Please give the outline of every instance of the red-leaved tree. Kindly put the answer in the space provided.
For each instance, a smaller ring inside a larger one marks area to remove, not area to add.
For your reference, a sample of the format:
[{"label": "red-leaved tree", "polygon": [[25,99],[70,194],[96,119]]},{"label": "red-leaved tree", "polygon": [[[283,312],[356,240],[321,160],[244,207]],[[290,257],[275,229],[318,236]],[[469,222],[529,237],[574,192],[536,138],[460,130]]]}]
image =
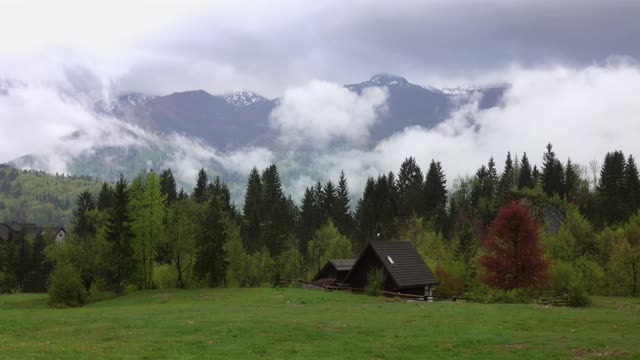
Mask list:
[{"label": "red-leaved tree", "polygon": [[538,288],[546,286],[548,279],[548,263],[545,259],[539,241],[540,226],[531,215],[528,208],[524,205],[514,201],[502,207],[499,211],[494,221],[490,224],[488,237],[484,244],[488,253],[479,259],[486,271],[483,281],[489,286],[502,289],[527,288]]}]

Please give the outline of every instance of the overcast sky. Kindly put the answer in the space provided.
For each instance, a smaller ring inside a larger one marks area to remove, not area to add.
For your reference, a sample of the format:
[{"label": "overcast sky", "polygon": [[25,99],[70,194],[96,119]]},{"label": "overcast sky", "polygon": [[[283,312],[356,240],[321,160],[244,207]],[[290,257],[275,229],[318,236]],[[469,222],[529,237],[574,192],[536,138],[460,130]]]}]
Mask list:
[{"label": "overcast sky", "polygon": [[[171,143],[179,150],[171,166],[180,167],[178,177],[188,181],[205,160],[215,160],[228,170],[246,174],[248,167],[275,162],[314,169],[316,173],[335,178],[343,168],[359,193],[366,177],[397,169],[405,156],[416,156],[425,169],[432,158],[441,160],[450,179],[472,172],[493,155],[500,166],[508,149],[515,153],[529,152],[531,161],[538,163],[547,141],[553,142],[562,160],[569,157],[583,165],[615,148],[640,156],[637,135],[640,131],[640,68],[636,60],[640,58],[640,1],[602,0],[527,1],[523,0],[323,1],[146,1],[0,0],[0,94],[6,81],[25,85],[0,98],[0,133],[14,134],[0,142],[0,163],[33,152],[45,154],[50,171],[64,171],[69,158],[105,145],[126,147],[134,143]],[[197,140],[175,136],[164,139],[113,119],[99,119],[89,109],[95,100],[132,90],[158,95],[201,88],[214,95],[248,88],[269,97],[282,97],[282,105],[272,113],[272,126],[280,132],[280,142],[294,149],[299,141],[316,144],[313,164],[295,164],[296,160],[263,148],[236,149],[227,154]],[[501,108],[482,111],[473,107],[462,109],[436,129],[408,128],[367,148],[363,145],[379,110],[385,106],[386,94],[384,88],[356,96],[340,85],[364,81],[379,71],[401,75],[418,84],[444,87],[505,83],[512,85]],[[287,184],[296,196],[313,180],[307,173]],[[351,148],[333,149],[325,147],[336,137],[351,142]],[[86,135],[80,143],[60,140],[79,128]],[[477,127],[468,125],[469,117],[474,117]]]},{"label": "overcast sky", "polygon": [[216,93],[249,88],[271,97],[280,96],[287,87],[301,85],[315,78],[342,84],[363,81],[375,73],[388,72],[404,76],[417,83],[448,83],[482,79],[499,79],[504,69],[515,66],[528,68],[553,65],[584,66],[603,62],[611,55],[640,56],[640,2],[631,0],[595,0],[531,1],[519,0],[453,1],[449,0],[339,1],[224,1],[87,1],[61,0],[53,1],[3,0],[0,27],[0,72],[13,76],[40,76],[52,66],[84,65],[103,81],[109,81],[117,91],[139,90],[158,93],[200,88]]}]

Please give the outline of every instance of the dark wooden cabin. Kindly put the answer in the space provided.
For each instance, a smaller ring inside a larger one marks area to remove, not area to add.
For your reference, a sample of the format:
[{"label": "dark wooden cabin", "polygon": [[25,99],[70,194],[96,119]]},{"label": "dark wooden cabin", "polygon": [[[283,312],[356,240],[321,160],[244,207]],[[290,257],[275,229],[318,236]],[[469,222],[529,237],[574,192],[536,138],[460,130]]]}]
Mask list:
[{"label": "dark wooden cabin", "polygon": [[348,284],[353,288],[364,288],[367,283],[367,276],[373,268],[382,268],[385,274],[385,282],[382,290],[393,292],[420,295],[430,294],[433,287],[439,284],[435,276],[427,266],[411,242],[403,241],[372,241],[363,250],[344,280],[344,283]]},{"label": "dark wooden cabin", "polygon": [[328,261],[316,275],[313,279],[312,282],[319,285],[325,285],[337,283],[342,283],[344,279],[351,269],[356,260],[357,259],[334,259]]}]

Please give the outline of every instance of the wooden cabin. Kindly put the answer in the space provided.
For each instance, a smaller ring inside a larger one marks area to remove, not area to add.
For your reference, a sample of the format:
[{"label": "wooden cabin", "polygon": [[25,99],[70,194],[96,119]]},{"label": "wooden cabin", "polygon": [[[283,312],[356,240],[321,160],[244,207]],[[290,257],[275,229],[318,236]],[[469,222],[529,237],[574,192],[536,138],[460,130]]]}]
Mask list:
[{"label": "wooden cabin", "polygon": [[332,285],[336,283],[342,283],[344,279],[351,269],[356,260],[357,259],[334,259],[328,261],[315,276],[312,281],[315,285]]},{"label": "wooden cabin", "polygon": [[418,253],[415,247],[411,242],[403,241],[372,241],[367,245],[353,265],[350,271],[345,278],[343,282],[353,288],[366,288],[368,275],[374,268],[382,268],[385,274],[385,282],[382,290],[393,292],[426,296],[430,296],[435,286],[439,284],[438,280]]}]

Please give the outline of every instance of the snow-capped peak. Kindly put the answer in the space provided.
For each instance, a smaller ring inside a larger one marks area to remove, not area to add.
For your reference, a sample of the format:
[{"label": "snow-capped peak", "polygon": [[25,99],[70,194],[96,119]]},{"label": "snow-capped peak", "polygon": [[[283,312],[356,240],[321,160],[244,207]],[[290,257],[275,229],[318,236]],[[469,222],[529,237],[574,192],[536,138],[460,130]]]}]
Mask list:
[{"label": "snow-capped peak", "polygon": [[392,85],[401,86],[406,86],[410,84],[405,78],[391,74],[381,73],[382,74],[377,74],[372,77],[368,82],[374,85],[379,86],[388,86]]},{"label": "snow-capped peak", "polygon": [[256,93],[249,91],[240,91],[229,94],[225,95],[222,97],[230,104],[240,107],[246,106],[260,102],[267,101],[269,100],[260,95]]}]

